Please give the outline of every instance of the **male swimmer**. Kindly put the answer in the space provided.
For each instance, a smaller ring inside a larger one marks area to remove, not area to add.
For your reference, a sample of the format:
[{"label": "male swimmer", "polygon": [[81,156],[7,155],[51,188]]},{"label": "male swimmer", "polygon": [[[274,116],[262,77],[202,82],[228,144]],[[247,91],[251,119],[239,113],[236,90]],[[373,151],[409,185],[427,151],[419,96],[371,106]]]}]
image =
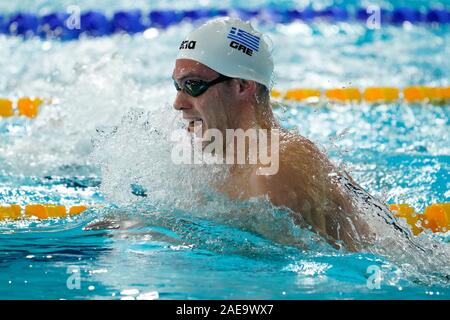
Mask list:
[{"label": "male swimmer", "polygon": [[[368,245],[375,236],[364,218],[354,200],[357,195],[362,196],[366,202],[371,202],[382,215],[388,212],[388,208],[363,191],[345,172],[340,172],[322,152],[308,139],[280,127],[272,112],[270,97],[270,86],[274,65],[270,50],[262,35],[249,24],[238,19],[225,17],[211,20],[190,33],[181,43],[172,76],[177,92],[173,107],[181,112],[188,125],[188,132],[194,132],[196,124],[200,123],[203,131],[210,129],[217,129],[226,137],[226,130],[261,128],[268,130],[279,130],[279,169],[274,175],[258,175],[259,164],[237,165],[231,167],[229,179],[217,189],[233,199],[247,199],[253,197],[266,197],[276,206],[290,209],[296,222],[306,224],[336,247],[342,244],[350,251],[360,250]],[[383,218],[389,223],[396,226],[389,215]]]},{"label": "male swimmer", "polygon": [[[367,222],[367,212],[376,215],[411,240],[409,232],[398,225],[386,205],[376,200],[355,183],[348,174],[337,169],[326,156],[308,139],[281,127],[273,115],[270,98],[270,85],[274,67],[271,52],[262,35],[249,24],[237,19],[225,17],[212,20],[193,31],[181,43],[172,76],[177,93],[173,107],[181,112],[190,133],[205,135],[209,131],[215,131],[226,137],[228,131],[266,130],[271,138],[270,132],[277,131],[277,141],[269,140],[264,150],[258,149],[257,155],[277,152],[277,171],[261,175],[262,162],[239,164],[231,164],[227,181],[211,187],[233,199],[266,198],[275,206],[287,209],[291,212],[295,222],[303,227],[309,227],[337,248],[344,246],[349,251],[358,251],[369,247],[377,236]],[[126,228],[140,222],[116,218],[90,224],[84,229]],[[223,157],[230,150],[229,140],[223,139]],[[237,151],[236,145],[232,145],[233,152]],[[272,148],[275,141],[279,147]],[[196,130],[199,123],[202,130]]]}]

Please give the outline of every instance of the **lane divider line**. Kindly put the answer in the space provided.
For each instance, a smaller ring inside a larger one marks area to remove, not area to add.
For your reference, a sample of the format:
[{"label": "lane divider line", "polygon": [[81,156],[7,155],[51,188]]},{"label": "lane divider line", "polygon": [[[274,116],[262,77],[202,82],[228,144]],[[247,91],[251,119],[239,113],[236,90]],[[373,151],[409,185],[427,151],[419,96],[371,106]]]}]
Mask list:
[{"label": "lane divider line", "polygon": [[[409,86],[402,89],[394,87],[368,87],[364,89],[360,89],[355,87],[343,88],[332,88],[323,90],[311,88],[299,88],[289,89],[283,92],[275,89],[271,91],[271,97],[275,99],[289,101],[298,101],[312,104],[326,101],[343,103],[356,102],[366,102],[371,104],[400,102],[411,103],[416,103],[427,102],[435,104],[444,104],[450,101],[450,87]],[[18,99],[16,103],[11,99],[0,97],[0,119],[5,118],[10,118],[15,116],[33,118],[37,116],[42,105],[52,105],[55,100],[39,97],[22,97]]]},{"label": "lane divider line", "polygon": [[411,227],[413,234],[416,235],[420,234],[425,229],[429,229],[433,232],[447,232],[450,228],[450,203],[438,203],[427,206],[422,214],[417,213],[413,207],[407,204],[390,204],[390,210],[395,212],[395,217],[404,218]]},{"label": "lane divider line", "polygon": [[[433,232],[447,232],[450,228],[450,203],[436,203],[426,207],[422,214],[416,212],[414,208],[407,204],[390,204],[389,209],[394,213],[396,217],[406,219],[406,222],[411,226],[412,232],[416,235],[420,234],[425,229],[429,229]],[[39,220],[53,218],[64,218],[80,214],[90,208],[95,207],[103,207],[101,206],[95,206],[77,205],[69,207],[53,204],[30,204],[22,207],[16,204],[0,206],[0,221],[4,220],[37,219]]]},{"label": "lane divider line", "polygon": [[[224,16],[238,17],[244,20],[256,20],[266,23],[278,23],[285,24],[299,21],[310,23],[316,20],[321,20],[331,22],[367,22],[374,14],[362,7],[352,9],[338,6],[332,6],[318,10],[308,6],[300,9],[292,8],[281,9],[273,6],[252,9],[236,8],[223,9],[215,8],[208,8],[181,10],[168,9],[164,10],[153,10],[149,12],[144,12],[138,9],[117,11],[110,15],[97,11],[90,11],[80,12],[79,23],[75,29],[70,22],[71,16],[65,12],[53,12],[43,15],[38,15],[27,12],[18,12],[10,14],[0,14],[0,33],[11,36],[53,38],[64,40],[76,40],[83,34],[91,37],[108,36],[115,33],[124,33],[133,34],[145,31],[150,28],[158,28],[162,29],[184,22],[191,22],[204,21],[215,17]],[[381,23],[401,26],[404,22],[413,23],[445,24],[450,22],[450,11],[446,8],[432,8],[418,9],[403,7],[399,7],[389,11],[380,7],[379,14]]]},{"label": "lane divider line", "polygon": [[17,99],[16,104],[12,99],[4,98],[0,98],[0,118],[8,118],[16,116],[22,117],[26,117],[32,119],[37,116],[42,105],[48,105],[52,104],[52,100],[38,97],[24,97]]},{"label": "lane divider line", "polygon": [[437,103],[444,103],[450,101],[450,87],[413,86],[409,86],[402,89],[394,87],[368,87],[364,89],[360,89],[355,87],[341,88],[332,88],[323,90],[311,88],[299,88],[289,89],[285,91],[271,90],[271,97],[291,101],[300,101],[310,103],[317,103],[321,101],[348,102],[356,101],[357,102],[364,101],[368,103],[388,103],[400,101],[408,103],[428,102]]},{"label": "lane divider line", "polygon": [[78,205],[67,207],[62,205],[48,204],[31,204],[27,205],[22,208],[21,206],[16,204],[5,206],[0,206],[0,220],[37,219],[39,220],[53,218],[64,218],[77,215],[83,212],[89,208],[85,205]]}]

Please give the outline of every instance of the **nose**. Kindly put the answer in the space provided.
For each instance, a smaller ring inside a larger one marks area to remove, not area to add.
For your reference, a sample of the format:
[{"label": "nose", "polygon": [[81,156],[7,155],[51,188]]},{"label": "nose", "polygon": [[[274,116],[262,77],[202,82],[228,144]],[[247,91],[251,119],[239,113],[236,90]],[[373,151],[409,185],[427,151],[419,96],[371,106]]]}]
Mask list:
[{"label": "nose", "polygon": [[173,105],[174,109],[178,110],[178,111],[192,108],[192,105],[185,93],[181,92],[183,91],[178,91],[174,102]]}]

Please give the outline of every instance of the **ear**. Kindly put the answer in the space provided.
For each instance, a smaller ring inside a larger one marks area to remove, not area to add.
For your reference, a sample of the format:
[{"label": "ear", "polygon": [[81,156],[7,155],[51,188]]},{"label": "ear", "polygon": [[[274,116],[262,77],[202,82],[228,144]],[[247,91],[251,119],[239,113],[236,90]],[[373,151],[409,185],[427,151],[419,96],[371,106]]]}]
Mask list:
[{"label": "ear", "polygon": [[237,79],[238,83],[238,94],[241,98],[246,99],[252,97],[254,97],[255,94],[257,89],[255,81],[241,79]]}]

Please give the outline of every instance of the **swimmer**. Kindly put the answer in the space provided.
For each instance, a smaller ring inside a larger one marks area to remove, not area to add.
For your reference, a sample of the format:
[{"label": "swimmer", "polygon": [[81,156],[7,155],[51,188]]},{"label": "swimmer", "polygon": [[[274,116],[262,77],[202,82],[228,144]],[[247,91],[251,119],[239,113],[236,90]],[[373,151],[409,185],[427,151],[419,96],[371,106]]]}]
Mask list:
[{"label": "swimmer", "polygon": [[[261,128],[270,131],[279,129],[279,166],[276,174],[266,175],[257,174],[261,164],[231,165],[228,180],[215,188],[233,199],[248,199],[254,197],[267,197],[275,206],[287,208],[292,213],[294,220],[300,224],[306,224],[336,247],[344,246],[347,250],[358,251],[366,247],[375,236],[354,200],[355,194],[359,192],[371,199],[347,174],[337,169],[328,158],[308,139],[298,134],[282,128],[273,115],[270,98],[270,85],[274,66],[272,56],[268,45],[262,34],[255,30],[250,24],[234,18],[223,17],[211,20],[190,33],[181,43],[172,76],[177,94],[172,106],[182,113],[182,117],[187,123],[187,130],[192,134],[195,130],[196,124],[200,124],[202,133],[209,129],[217,129],[226,137],[226,130]],[[390,214],[385,204],[379,204],[377,209],[383,214]]]}]

